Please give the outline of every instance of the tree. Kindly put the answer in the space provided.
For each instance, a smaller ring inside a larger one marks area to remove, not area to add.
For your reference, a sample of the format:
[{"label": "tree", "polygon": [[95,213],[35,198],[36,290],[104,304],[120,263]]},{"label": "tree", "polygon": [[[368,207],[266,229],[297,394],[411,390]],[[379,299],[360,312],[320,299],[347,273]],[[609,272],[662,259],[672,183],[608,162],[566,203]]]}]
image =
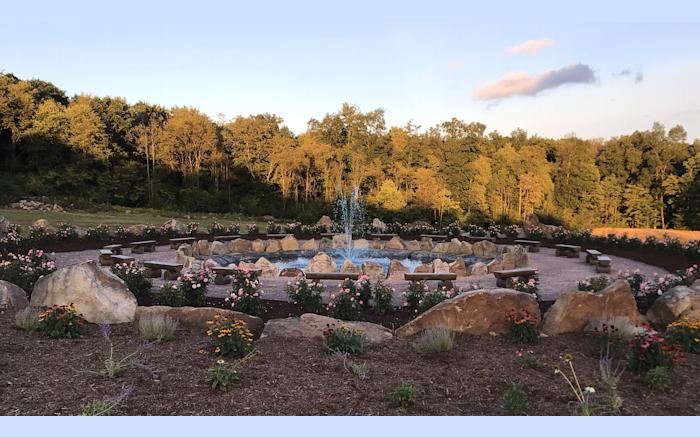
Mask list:
[{"label": "tree", "polygon": [[68,142],[71,147],[84,155],[98,160],[105,161],[111,156],[113,152],[109,147],[108,138],[105,125],[96,113],[92,110],[89,97],[82,95],[71,101],[65,112],[68,128]]},{"label": "tree", "polygon": [[174,108],[170,118],[165,125],[159,146],[158,157],[172,169],[180,171],[188,180],[194,181],[196,186],[199,182],[198,177],[203,165],[215,150],[218,140],[215,127],[212,121],[205,115],[193,108],[184,108]]},{"label": "tree", "polygon": [[406,206],[406,201],[404,196],[392,180],[385,180],[381,185],[378,191],[372,199],[373,203],[387,210],[394,211],[398,211]]}]

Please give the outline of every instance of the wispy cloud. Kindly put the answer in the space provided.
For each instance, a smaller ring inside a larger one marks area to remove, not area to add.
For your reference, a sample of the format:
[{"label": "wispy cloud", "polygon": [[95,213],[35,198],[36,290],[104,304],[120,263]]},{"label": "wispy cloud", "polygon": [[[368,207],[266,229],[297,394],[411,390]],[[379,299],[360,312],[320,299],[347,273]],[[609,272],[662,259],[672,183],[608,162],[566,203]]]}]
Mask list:
[{"label": "wispy cloud", "polygon": [[543,39],[528,40],[522,43],[506,49],[506,52],[510,54],[522,54],[533,55],[537,53],[544,48],[555,44],[555,40],[548,38],[541,38]]},{"label": "wispy cloud", "polygon": [[588,65],[579,63],[563,67],[559,69],[547,71],[538,75],[533,75],[523,72],[512,72],[505,75],[497,82],[480,87],[474,93],[473,97],[477,100],[493,100],[520,95],[534,96],[545,90],[558,87],[565,84],[582,83],[592,83],[596,81],[595,73]]},{"label": "wispy cloud", "polygon": [[613,75],[617,76],[630,76],[634,75],[634,83],[636,84],[640,83],[644,80],[644,76],[642,72],[641,71],[633,72],[630,68],[626,68]]}]

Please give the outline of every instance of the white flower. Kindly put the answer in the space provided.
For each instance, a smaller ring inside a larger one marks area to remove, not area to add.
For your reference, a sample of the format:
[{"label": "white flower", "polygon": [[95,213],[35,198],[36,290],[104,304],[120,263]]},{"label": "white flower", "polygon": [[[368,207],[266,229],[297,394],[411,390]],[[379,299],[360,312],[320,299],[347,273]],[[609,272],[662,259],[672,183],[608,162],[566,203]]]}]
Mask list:
[{"label": "white flower", "polygon": [[591,386],[588,386],[583,390],[587,393],[593,394],[595,393],[595,389]]}]

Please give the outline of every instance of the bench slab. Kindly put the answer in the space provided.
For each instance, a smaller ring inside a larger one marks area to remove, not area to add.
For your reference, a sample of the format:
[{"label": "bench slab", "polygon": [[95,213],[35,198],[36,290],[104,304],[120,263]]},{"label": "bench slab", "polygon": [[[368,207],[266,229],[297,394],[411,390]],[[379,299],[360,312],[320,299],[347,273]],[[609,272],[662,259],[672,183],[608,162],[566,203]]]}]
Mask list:
[{"label": "bench slab", "polygon": [[528,252],[535,253],[540,251],[540,247],[541,243],[540,241],[534,240],[516,239],[518,240],[514,240],[514,243],[520,245],[525,246],[528,248]]},{"label": "bench slab", "polygon": [[342,280],[346,279],[357,280],[359,277],[359,273],[343,272],[309,272],[305,273],[305,277],[312,280],[316,281],[321,280]]},{"label": "bench slab", "polygon": [[111,258],[115,264],[129,263],[135,261],[135,258],[130,256],[124,255],[112,255]]},{"label": "bench slab", "polygon": [[229,241],[241,238],[241,235],[221,235],[219,236],[214,236],[213,239],[215,241]]}]

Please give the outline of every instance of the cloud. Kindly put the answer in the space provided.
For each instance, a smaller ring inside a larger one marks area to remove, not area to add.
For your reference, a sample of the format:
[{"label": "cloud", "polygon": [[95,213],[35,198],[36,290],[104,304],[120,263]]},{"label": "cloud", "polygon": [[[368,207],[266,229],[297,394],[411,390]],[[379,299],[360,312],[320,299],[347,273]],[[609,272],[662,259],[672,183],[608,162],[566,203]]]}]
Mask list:
[{"label": "cloud", "polygon": [[510,54],[522,54],[533,55],[537,53],[545,47],[555,44],[555,40],[548,38],[541,38],[543,39],[529,40],[522,43],[512,47],[507,48],[506,52]]},{"label": "cloud", "polygon": [[[617,73],[613,73],[614,76],[630,76],[634,73],[633,72],[630,68],[625,68]],[[644,80],[644,76],[642,72],[641,71],[637,71],[634,75],[634,83],[636,84],[640,83]]]},{"label": "cloud", "polygon": [[640,83],[643,81],[644,77],[642,72],[640,71],[641,72],[637,72],[634,79],[635,84]]},{"label": "cloud", "polygon": [[473,96],[475,100],[492,100],[521,95],[534,96],[545,90],[558,87],[570,83],[592,83],[596,81],[595,73],[588,65],[579,63],[563,67],[559,69],[547,71],[541,74],[533,76],[523,72],[512,72],[505,75],[498,81],[492,84],[486,85],[479,88],[475,91]]}]

